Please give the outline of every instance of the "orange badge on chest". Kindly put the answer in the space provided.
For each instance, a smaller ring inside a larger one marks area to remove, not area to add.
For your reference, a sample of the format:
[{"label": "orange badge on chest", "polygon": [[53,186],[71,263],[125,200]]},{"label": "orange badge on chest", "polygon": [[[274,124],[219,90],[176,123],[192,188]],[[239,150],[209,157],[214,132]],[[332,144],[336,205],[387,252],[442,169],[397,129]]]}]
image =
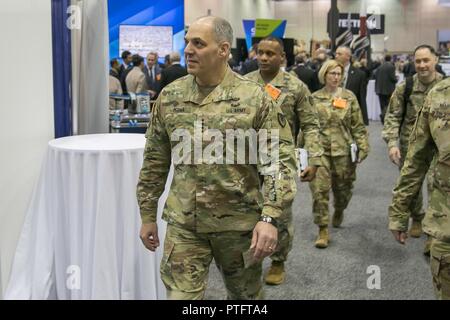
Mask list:
[{"label": "orange badge on chest", "polygon": [[333,101],[333,106],[340,109],[345,109],[347,106],[347,100],[340,98],[335,98]]},{"label": "orange badge on chest", "polygon": [[280,95],[281,94],[281,90],[277,88],[270,84],[267,84],[265,87],[266,92],[270,95],[273,100],[277,100],[277,99]]}]

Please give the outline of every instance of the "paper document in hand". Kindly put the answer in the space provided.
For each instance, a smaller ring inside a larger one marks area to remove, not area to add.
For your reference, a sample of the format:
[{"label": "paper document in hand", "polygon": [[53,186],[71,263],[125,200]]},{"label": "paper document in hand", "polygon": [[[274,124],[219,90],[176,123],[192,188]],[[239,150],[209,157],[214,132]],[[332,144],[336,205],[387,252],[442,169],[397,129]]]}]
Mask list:
[{"label": "paper document in hand", "polygon": [[354,143],[353,142],[350,146],[351,155],[351,159],[353,163],[357,161],[358,159],[358,148],[356,144]]},{"label": "paper document in hand", "polygon": [[303,172],[308,166],[308,154],[307,150],[302,148],[295,149],[296,151],[297,165],[299,172]]},{"label": "paper document in hand", "polygon": [[248,249],[248,250],[242,253],[244,264],[244,268],[248,268],[259,262],[254,256],[255,250],[253,249]]}]

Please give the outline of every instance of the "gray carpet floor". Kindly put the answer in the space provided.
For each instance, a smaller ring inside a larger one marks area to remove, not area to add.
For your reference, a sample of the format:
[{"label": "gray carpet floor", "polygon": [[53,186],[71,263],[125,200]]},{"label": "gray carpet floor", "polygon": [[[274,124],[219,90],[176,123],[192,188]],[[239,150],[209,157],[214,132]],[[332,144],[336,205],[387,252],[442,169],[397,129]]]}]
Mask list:
[{"label": "gray carpet floor", "polygon": [[[295,235],[293,246],[286,264],[287,276],[284,284],[277,286],[264,285],[265,298],[277,300],[316,299],[434,299],[433,289],[428,259],[422,254],[425,241],[425,234],[420,238],[408,238],[405,246],[396,243],[387,227],[387,209],[391,200],[391,191],[399,174],[397,168],[388,160],[386,144],[381,139],[381,122],[371,122],[369,127],[371,150],[368,158],[358,168],[353,197],[346,211],[342,227],[338,229],[330,228],[331,243],[327,249],[316,249],[314,243],[318,230],[312,219],[312,204],[310,191],[307,183],[298,183],[299,189],[294,202],[294,212]],[[213,262],[211,265],[206,299],[226,299],[226,293],[221,276]],[[367,283],[374,283],[369,278],[374,272],[367,273],[370,266],[378,266],[380,273],[380,288],[369,289]],[[263,263],[263,274],[267,271],[271,261],[267,257]]]}]

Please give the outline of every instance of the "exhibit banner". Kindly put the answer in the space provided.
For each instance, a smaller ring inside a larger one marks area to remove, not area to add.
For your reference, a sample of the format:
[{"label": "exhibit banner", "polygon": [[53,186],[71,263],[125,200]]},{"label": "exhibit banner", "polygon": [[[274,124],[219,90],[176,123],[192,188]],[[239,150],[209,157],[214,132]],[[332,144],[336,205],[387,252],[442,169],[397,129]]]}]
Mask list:
[{"label": "exhibit banner", "polygon": [[[349,13],[339,13],[339,34],[343,33],[348,29],[350,23],[352,34],[359,34],[360,28],[360,14],[356,13],[350,13],[350,19],[348,19]],[[383,14],[375,15],[371,14],[367,14],[367,26],[370,31],[371,35],[381,34],[385,34],[385,15]]]},{"label": "exhibit banner", "polygon": [[255,37],[257,38],[261,38],[269,36],[273,36],[282,39],[284,36],[286,25],[287,20],[275,19],[256,19],[255,24]]},{"label": "exhibit banner", "polygon": [[255,37],[255,20],[243,20],[243,26],[245,34],[246,42],[247,49],[250,50],[252,46],[252,38]]}]

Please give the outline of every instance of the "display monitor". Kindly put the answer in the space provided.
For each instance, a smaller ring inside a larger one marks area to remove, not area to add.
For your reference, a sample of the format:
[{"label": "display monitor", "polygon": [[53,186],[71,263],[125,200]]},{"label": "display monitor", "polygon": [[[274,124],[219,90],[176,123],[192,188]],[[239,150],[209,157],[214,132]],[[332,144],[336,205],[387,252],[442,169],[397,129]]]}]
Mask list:
[{"label": "display monitor", "polygon": [[157,52],[160,58],[171,53],[173,50],[173,33],[172,26],[152,26],[130,25],[120,25],[119,30],[119,49],[120,53],[127,49],[129,51],[133,54],[138,54],[145,58],[149,52]]}]

